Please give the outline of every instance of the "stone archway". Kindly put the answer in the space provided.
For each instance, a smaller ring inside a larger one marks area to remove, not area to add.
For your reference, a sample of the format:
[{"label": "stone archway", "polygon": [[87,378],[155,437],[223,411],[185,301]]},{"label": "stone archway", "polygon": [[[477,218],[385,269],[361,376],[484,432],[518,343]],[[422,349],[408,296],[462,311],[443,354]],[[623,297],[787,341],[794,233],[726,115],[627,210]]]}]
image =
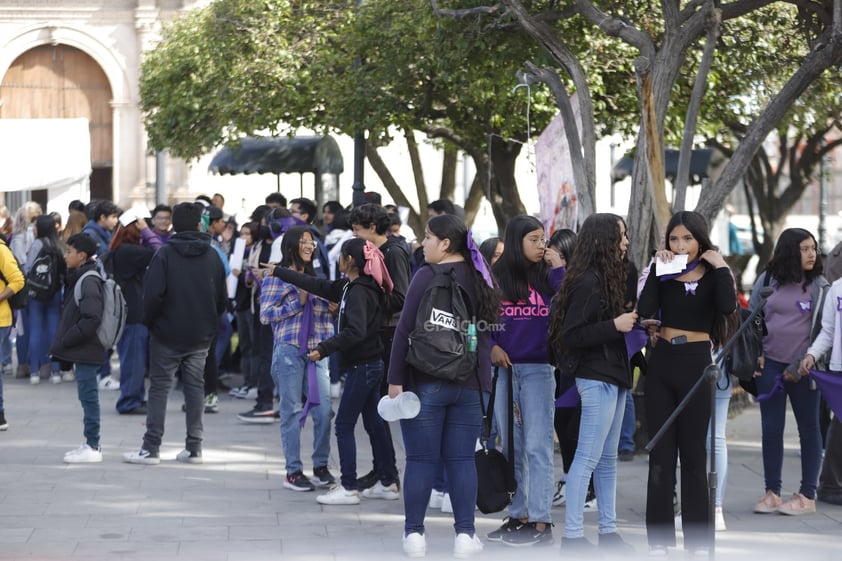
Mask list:
[{"label": "stone archway", "polygon": [[[115,201],[128,195],[133,186],[144,181],[141,176],[143,169],[142,129],[136,102],[137,81],[130,61],[134,59],[133,44],[126,44],[122,41],[106,44],[94,35],[79,29],[59,25],[47,26],[42,23],[23,27],[14,35],[0,45],[0,77],[5,77],[20,57],[38,48],[74,48],[78,53],[87,57],[91,68],[97,66],[99,73],[99,86],[103,85],[102,76],[111,94],[105,104],[97,103],[97,110],[102,118],[98,119],[100,123],[110,123],[109,140],[103,142],[110,144],[110,154],[107,159],[95,154],[92,142],[92,158],[98,170],[107,170],[107,181],[110,185],[109,197]],[[103,154],[105,146],[100,142],[99,154]],[[92,177],[93,184],[101,180],[97,177]],[[99,161],[108,165],[98,166]],[[4,99],[2,105],[9,107]],[[6,117],[12,116],[3,112]],[[95,130],[92,126],[92,137]]]}]

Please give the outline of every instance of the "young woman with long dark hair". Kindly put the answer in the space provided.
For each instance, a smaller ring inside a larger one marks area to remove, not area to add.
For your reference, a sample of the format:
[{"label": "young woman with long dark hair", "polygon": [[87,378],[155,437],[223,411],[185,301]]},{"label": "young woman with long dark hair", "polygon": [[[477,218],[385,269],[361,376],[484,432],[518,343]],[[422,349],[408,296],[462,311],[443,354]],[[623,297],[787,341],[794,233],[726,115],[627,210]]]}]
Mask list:
[{"label": "young woman with long dark hair", "polygon": [[[783,231],[778,239],[772,258],[756,281],[749,306],[755,308],[760,305],[759,288],[769,285],[775,290],[766,300],[765,319],[768,334],[764,337],[760,373],[756,380],[758,394],[767,394],[771,392],[779,376],[783,376],[783,389],[760,403],[765,494],[754,507],[755,514],[775,512],[792,515],[815,512],[815,499],[822,459],[822,441],[818,415],[821,396],[812,379],[798,375],[798,364],[821,329],[821,302],[830,285],[822,274],[823,268],[815,237],[809,231],[799,228],[791,228]],[[782,485],[783,443],[787,396],[790,402],[797,424],[800,443],[801,479],[799,489],[786,503],[781,498]]]},{"label": "young woman with long dark hair", "polygon": [[[654,346],[648,356],[645,399],[647,423],[650,434],[656,433],[712,362],[711,349],[725,343],[733,326],[737,305],[735,285],[729,266],[710,240],[707,221],[697,212],[684,211],[674,214],[665,230],[666,248],[657,252],[656,260],[669,262],[677,255],[687,255],[688,264],[680,273],[657,276],[657,263],[653,263],[638,302],[640,318],[660,320],[660,326]],[[706,554],[709,534],[706,436],[710,418],[710,394],[699,390],[650,454],[646,519],[648,540],[651,555],[666,555],[667,547],[675,546],[675,528],[673,498],[677,460],[681,463],[681,512],[685,548],[695,554]]]},{"label": "young woman with long dark hair", "polygon": [[[330,450],[330,422],[332,411],[326,358],[316,361],[314,370],[309,368],[307,352],[334,334],[333,323],[327,300],[309,294],[295,285],[268,275],[263,281],[260,296],[260,321],[273,327],[274,349],[271,367],[271,373],[279,395],[280,432],[286,468],[284,487],[296,491],[312,491],[317,486],[326,486],[336,482],[327,467]],[[279,266],[315,277],[312,262],[317,243],[307,226],[291,227],[285,234],[281,246],[283,258]],[[300,446],[302,403],[300,398],[307,395],[306,413],[313,417],[313,479],[304,475]],[[314,389],[318,395],[311,395]]]},{"label": "young woman with long dark hair", "polygon": [[420,557],[426,553],[425,514],[435,478],[443,465],[447,477],[455,528],[454,556],[461,558],[472,556],[482,550],[482,544],[476,535],[474,513],[476,502],[477,479],[474,456],[476,439],[480,434],[482,419],[480,391],[489,392],[491,388],[490,341],[490,327],[497,322],[499,300],[484,261],[463,221],[452,215],[437,215],[428,221],[422,246],[426,263],[452,269],[457,281],[467,294],[478,330],[477,336],[478,378],[473,373],[461,384],[440,379],[411,367],[406,361],[409,334],[415,326],[416,316],[424,294],[436,274],[430,266],[423,266],[416,273],[409,286],[400,320],[396,328],[388,377],[390,397],[396,397],[405,389],[415,391],[421,402],[421,411],[415,418],[400,420],[406,453],[406,467],[403,486],[405,518],[402,546],[407,556]]},{"label": "young woman with long dark hair", "polygon": [[521,215],[513,218],[506,227],[503,253],[492,269],[501,294],[501,317],[502,329],[494,333],[490,361],[499,369],[494,412],[505,455],[508,441],[508,400],[512,401],[520,422],[514,424],[515,477],[519,486],[508,509],[509,519],[498,529],[488,534],[488,539],[514,546],[547,545],[553,543],[551,512],[554,481],[553,458],[553,429],[555,382],[553,367],[549,364],[547,335],[551,300],[563,280],[565,268],[553,268],[544,260],[547,242],[543,225],[536,217]]},{"label": "young woman with long dark hair", "polygon": [[583,514],[591,475],[598,501],[599,523],[599,548],[621,550],[629,548],[616,531],[616,511],[617,450],[627,391],[631,388],[632,378],[624,336],[633,328],[638,314],[624,310],[628,243],[625,222],[618,216],[607,212],[588,216],[580,229],[570,265],[555,304],[550,334],[551,343],[558,357],[570,353],[578,357],[575,372],[575,384],[581,400],[581,410],[577,448],[567,477],[566,492],[566,515],[562,550],[587,551],[592,547],[584,536]]},{"label": "young woman with long dark hair", "polygon": [[59,240],[54,219],[48,215],[40,215],[35,220],[35,238],[27,253],[27,257],[24,267],[24,274],[29,274],[42,250],[53,255],[51,275],[56,277],[56,290],[44,299],[30,297],[28,307],[29,324],[28,328],[29,350],[30,382],[36,385],[42,377],[48,377],[52,383],[61,383],[58,363],[50,363],[48,350],[57,330],[61,314],[62,291],[61,287],[65,275],[66,267],[62,256],[63,250]]}]

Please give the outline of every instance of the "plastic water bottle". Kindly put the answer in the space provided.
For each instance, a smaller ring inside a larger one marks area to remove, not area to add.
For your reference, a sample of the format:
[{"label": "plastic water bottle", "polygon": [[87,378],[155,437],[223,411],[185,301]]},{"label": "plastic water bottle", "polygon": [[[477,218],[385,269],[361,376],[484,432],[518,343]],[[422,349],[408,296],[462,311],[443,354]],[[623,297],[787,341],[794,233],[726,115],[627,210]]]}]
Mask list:
[{"label": "plastic water bottle", "polygon": [[477,352],[478,342],[476,325],[474,323],[470,323],[467,328],[467,352]]},{"label": "plastic water bottle", "polygon": [[421,406],[420,400],[416,394],[410,391],[404,391],[394,398],[391,398],[387,395],[383,396],[379,402],[377,408],[378,412],[383,419],[390,422],[402,419],[408,419],[413,418],[419,414]]}]

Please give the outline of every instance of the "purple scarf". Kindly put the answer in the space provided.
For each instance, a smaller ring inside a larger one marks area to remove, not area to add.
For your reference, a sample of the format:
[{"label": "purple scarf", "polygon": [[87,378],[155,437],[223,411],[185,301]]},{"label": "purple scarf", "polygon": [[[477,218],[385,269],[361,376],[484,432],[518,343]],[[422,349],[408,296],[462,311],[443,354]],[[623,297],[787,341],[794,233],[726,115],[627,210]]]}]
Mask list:
[{"label": "purple scarf", "polygon": [[494,287],[493,279],[488,269],[487,263],[476,245],[474,241],[472,231],[468,229],[467,234],[467,240],[466,244],[471,254],[471,261],[475,269],[480,272],[485,282],[490,288]]},{"label": "purple scarf", "polygon": [[303,310],[302,323],[298,338],[300,352],[305,358],[307,366],[308,391],[307,398],[302,411],[300,419],[300,427],[304,427],[308,413],[313,407],[320,405],[320,401],[316,363],[307,358],[308,351],[308,343],[310,338],[314,333],[314,314],[313,297],[309,294]]},{"label": "purple scarf", "polygon": [[842,375],[837,372],[827,372],[810,369],[809,372],[813,377],[823,396],[829,407],[834,413],[838,419],[842,419]]}]

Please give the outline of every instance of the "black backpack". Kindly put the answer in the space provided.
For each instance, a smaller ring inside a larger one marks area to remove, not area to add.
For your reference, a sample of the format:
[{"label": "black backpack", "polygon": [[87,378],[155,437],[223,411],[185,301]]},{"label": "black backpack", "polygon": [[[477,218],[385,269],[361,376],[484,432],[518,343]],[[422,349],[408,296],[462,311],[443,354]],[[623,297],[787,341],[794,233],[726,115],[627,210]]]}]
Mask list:
[{"label": "black backpack", "polygon": [[62,272],[61,264],[62,260],[58,250],[48,238],[40,238],[42,245],[26,278],[26,286],[30,298],[41,301],[49,301],[60,288]]},{"label": "black backpack", "polygon": [[422,296],[416,315],[415,325],[409,336],[409,342],[406,362],[421,373],[460,384],[476,374],[478,364],[476,349],[468,352],[468,326],[474,321],[469,298],[463,287],[457,282],[453,268],[447,269],[439,265],[429,265],[435,274]]}]

